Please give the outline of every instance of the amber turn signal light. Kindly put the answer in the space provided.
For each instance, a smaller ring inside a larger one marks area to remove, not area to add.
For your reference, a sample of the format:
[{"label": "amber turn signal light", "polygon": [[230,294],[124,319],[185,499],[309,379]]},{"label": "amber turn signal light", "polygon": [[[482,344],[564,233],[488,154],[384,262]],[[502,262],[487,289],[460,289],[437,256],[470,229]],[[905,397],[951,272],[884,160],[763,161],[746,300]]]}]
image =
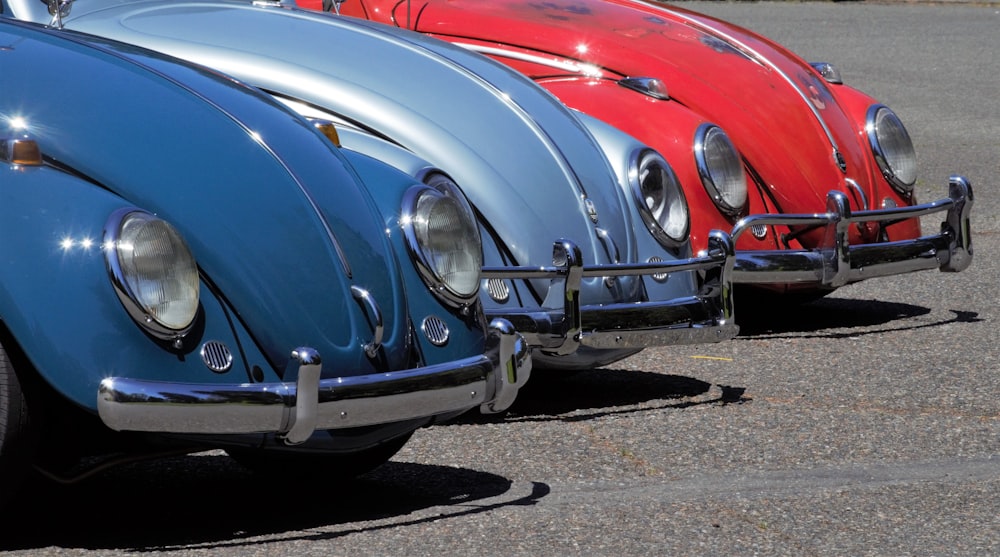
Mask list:
[{"label": "amber turn signal light", "polygon": [[42,157],[41,152],[36,142],[30,139],[10,139],[8,140],[0,140],[0,159],[11,164],[27,166],[37,166],[42,164]]},{"label": "amber turn signal light", "polygon": [[341,145],[338,133],[335,126],[332,122],[324,121],[314,121],[313,124],[320,132],[332,142],[335,146],[340,147]]}]

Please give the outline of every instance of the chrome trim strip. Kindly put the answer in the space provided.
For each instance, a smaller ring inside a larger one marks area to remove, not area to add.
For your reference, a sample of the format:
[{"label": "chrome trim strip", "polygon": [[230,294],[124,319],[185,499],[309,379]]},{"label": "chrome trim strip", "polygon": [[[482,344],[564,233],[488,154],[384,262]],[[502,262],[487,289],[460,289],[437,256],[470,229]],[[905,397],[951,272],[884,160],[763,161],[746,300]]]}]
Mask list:
[{"label": "chrome trim strip", "polygon": [[[564,175],[577,189],[584,198],[588,197],[585,187],[562,148],[549,134],[541,124],[533,117],[532,113],[524,108],[498,86],[464,66],[444,56],[440,56],[440,62],[447,65],[456,72],[479,84],[496,98],[509,107],[513,113],[517,115],[521,121],[531,128],[547,147],[558,164]],[[430,53],[438,56],[435,52],[417,42],[411,41],[402,36],[394,35],[394,39],[401,45],[422,53]],[[582,132],[589,135],[589,131],[580,122],[579,127]]]},{"label": "chrome trim strip", "polygon": [[566,62],[541,56],[512,51],[505,49],[474,44],[455,42],[453,44],[484,55],[493,55],[536,64],[564,71],[579,73],[588,77],[600,77],[603,73],[597,65],[575,62]]},{"label": "chrome trim strip", "polygon": [[[581,307],[582,323],[574,347],[583,346],[600,349],[642,348],[667,345],[712,343],[730,339],[736,336],[738,329],[731,312],[727,318],[720,318],[721,310],[703,297],[693,296],[686,298],[657,302],[630,303],[587,306]],[[545,324],[553,331],[559,331],[561,314],[555,310],[549,312],[541,311],[504,314],[522,332],[527,342],[547,355],[568,355],[576,350],[559,354],[544,345],[553,333],[545,333]]]},{"label": "chrome trim strip", "polygon": [[[487,278],[510,279],[554,279],[563,281],[563,307],[530,309],[487,309],[487,315],[510,321],[531,346],[545,354],[558,356],[572,354],[581,346],[608,348],[646,347],[657,345],[716,342],[734,337],[738,331],[734,318],[731,277],[735,259],[733,243],[728,233],[712,231],[706,255],[684,260],[628,264],[583,266],[579,248],[569,240],[561,240],[555,243],[554,267],[484,267],[483,276]],[[654,276],[685,271],[699,271],[704,274],[698,295],[674,299],[615,304],[581,306],[580,301],[580,285],[583,277]]]},{"label": "chrome trim strip", "polygon": [[[973,257],[970,215],[973,202],[973,191],[970,182],[962,176],[952,176],[949,181],[949,197],[921,205],[851,212],[845,193],[833,191],[828,194],[828,209],[826,213],[808,214],[756,215],[741,219],[731,232],[734,239],[755,225],[817,226],[825,228],[826,246],[813,250],[749,250],[736,253],[733,282],[741,284],[813,284],[834,288],[865,279],[936,268],[945,272],[960,272],[970,265]],[[914,218],[946,211],[940,234],[907,240],[857,245],[850,245],[847,233],[852,224],[877,221],[882,222]]]},{"label": "chrome trim strip", "polygon": [[482,406],[483,412],[497,412],[509,407],[530,376],[531,362],[527,344],[509,322],[497,319],[490,324],[485,354],[420,368],[358,376],[320,377],[321,359],[315,349],[299,348],[294,351],[283,383],[179,383],[117,377],[102,380],[97,395],[97,408],[102,421],[113,430],[195,434],[222,434],[275,433],[291,444],[303,442],[316,430],[351,428],[428,417]]}]

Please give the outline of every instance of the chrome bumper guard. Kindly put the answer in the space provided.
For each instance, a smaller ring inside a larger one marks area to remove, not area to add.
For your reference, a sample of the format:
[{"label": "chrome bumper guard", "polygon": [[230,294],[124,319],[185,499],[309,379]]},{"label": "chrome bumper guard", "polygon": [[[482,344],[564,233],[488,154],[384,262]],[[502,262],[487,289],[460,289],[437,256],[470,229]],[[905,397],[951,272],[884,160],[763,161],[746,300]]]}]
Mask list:
[{"label": "chrome bumper guard", "polygon": [[[973,203],[972,186],[966,178],[953,175],[949,181],[949,197],[931,203],[899,208],[851,212],[846,195],[841,192],[830,192],[827,199],[827,212],[819,214],[756,215],[744,218],[736,224],[731,235],[734,240],[753,225],[780,225],[804,227],[823,227],[825,231],[824,247],[811,250],[769,250],[737,251],[732,282],[740,284],[814,284],[818,286],[834,288],[865,279],[936,268],[948,272],[958,272],[967,268],[972,260],[970,213]],[[939,234],[907,240],[850,246],[848,238],[849,227],[855,224],[876,221],[884,223],[927,215],[947,211]]]},{"label": "chrome bumper guard", "polygon": [[[529,345],[551,355],[571,355],[581,346],[604,349],[639,348],[661,345],[708,343],[731,339],[739,332],[734,320],[731,281],[730,277],[734,262],[734,249],[729,234],[714,230],[709,237],[707,254],[690,259],[638,264],[583,265],[581,251],[572,241],[564,240],[555,241],[552,267],[509,266],[505,267],[483,267],[483,277],[487,279],[547,279],[563,281],[563,307],[515,310],[486,310],[490,317],[507,319],[526,339]],[[700,292],[696,295],[675,299],[599,305],[580,305],[580,287],[583,277],[603,277],[665,275],[684,271],[699,271],[702,278]]]},{"label": "chrome bumper guard", "polygon": [[478,405],[484,413],[500,412],[510,405],[531,374],[530,348],[507,320],[495,319],[490,323],[486,354],[422,368],[366,375],[320,379],[322,363],[318,352],[308,347],[294,350],[285,375],[286,382],[267,383],[212,384],[163,382],[115,377],[103,380],[98,390],[97,403],[100,418],[113,430],[185,434],[230,434],[275,433],[290,445],[304,442],[317,430],[342,429],[415,419],[470,409]]}]

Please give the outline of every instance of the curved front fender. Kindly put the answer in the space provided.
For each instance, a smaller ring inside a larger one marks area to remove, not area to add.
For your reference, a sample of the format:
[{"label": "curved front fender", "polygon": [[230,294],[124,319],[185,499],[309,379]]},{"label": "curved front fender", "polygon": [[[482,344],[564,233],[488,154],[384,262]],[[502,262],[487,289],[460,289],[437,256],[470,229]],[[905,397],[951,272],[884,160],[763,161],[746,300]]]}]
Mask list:
[{"label": "curved front fender", "polygon": [[[0,238],[9,239],[0,243],[0,318],[39,374],[56,390],[83,407],[95,410],[95,395],[102,379],[125,372],[143,377],[207,382],[227,380],[249,381],[248,364],[259,366],[264,373],[272,377],[265,359],[241,332],[238,339],[216,297],[203,284],[201,292],[201,311],[195,327],[178,350],[149,336],[131,319],[116,296],[108,274],[102,242],[103,228],[112,211],[133,205],[92,184],[48,167],[18,168],[0,164]],[[246,359],[237,359],[228,373],[220,374],[208,370],[196,353],[205,340],[218,340],[230,346],[243,345]]]}]

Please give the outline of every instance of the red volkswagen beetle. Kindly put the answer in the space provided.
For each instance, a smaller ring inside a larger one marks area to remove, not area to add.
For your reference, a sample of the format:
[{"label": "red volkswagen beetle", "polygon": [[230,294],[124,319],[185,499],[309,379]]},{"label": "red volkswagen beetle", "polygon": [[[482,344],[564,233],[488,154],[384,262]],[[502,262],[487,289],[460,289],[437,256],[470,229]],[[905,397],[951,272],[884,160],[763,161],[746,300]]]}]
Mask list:
[{"label": "red volkswagen beetle", "polygon": [[[666,155],[683,185],[692,213],[692,238],[695,249],[704,249],[710,229],[731,229],[738,243],[734,282],[814,296],[862,279],[925,269],[961,271],[972,261],[969,230],[972,190],[965,178],[952,176],[946,198],[920,205],[915,197],[916,157],[908,133],[894,111],[842,82],[836,69],[827,63],[809,64],[774,42],[734,25],[684,9],[638,0],[347,0],[298,0],[299,5],[413,29],[485,54],[533,78],[569,106],[627,132]],[[744,171],[713,176],[705,162],[714,157],[738,157]],[[943,212],[941,233],[922,237],[919,216]]]}]

